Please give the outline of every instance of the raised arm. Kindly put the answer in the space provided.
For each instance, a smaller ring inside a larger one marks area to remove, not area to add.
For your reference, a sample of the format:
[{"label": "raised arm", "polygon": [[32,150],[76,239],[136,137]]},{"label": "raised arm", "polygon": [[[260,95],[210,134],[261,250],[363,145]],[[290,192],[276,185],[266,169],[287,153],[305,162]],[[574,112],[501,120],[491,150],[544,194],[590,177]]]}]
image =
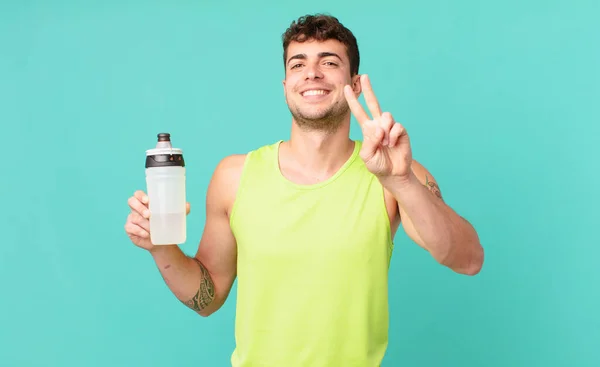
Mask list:
[{"label": "raised arm", "polygon": [[478,273],[482,267],[484,254],[477,233],[471,224],[444,202],[440,189],[433,175],[417,161],[413,160],[412,165],[412,173],[407,180],[387,180],[386,188],[398,203],[402,225],[408,236],[419,245],[425,249],[440,263],[461,274],[474,275]]},{"label": "raised arm", "polygon": [[369,171],[375,175],[398,204],[404,229],[413,240],[429,251],[438,262],[461,274],[476,275],[483,265],[484,254],[477,233],[470,223],[445,204],[433,177],[423,166],[413,160],[410,139],[403,125],[396,121],[390,112],[382,112],[367,75],[361,75],[360,86],[364,94],[365,101],[372,116],[370,117],[357,99],[360,90],[345,86],[345,94],[348,104],[360,127],[364,137],[360,155]]}]

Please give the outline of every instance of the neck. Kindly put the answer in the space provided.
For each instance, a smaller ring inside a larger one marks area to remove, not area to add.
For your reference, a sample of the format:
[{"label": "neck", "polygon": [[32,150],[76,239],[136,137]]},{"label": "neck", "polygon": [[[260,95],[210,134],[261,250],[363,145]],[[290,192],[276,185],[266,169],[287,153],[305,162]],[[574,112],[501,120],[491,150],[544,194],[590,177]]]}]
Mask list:
[{"label": "neck", "polygon": [[292,125],[290,140],[281,144],[281,156],[280,158],[282,166],[287,166],[294,170],[298,170],[314,177],[325,178],[333,174],[345,163],[352,153],[354,148],[354,143],[349,137],[349,120],[339,126],[335,131],[323,131],[307,129],[299,127],[294,121]]}]

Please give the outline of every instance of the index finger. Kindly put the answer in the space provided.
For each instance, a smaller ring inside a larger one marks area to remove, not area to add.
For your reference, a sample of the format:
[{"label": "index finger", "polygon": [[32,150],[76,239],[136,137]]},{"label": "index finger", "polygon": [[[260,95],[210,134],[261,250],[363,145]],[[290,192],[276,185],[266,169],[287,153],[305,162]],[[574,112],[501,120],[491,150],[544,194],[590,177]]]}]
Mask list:
[{"label": "index finger", "polygon": [[128,199],[128,204],[132,212],[138,213],[141,217],[145,218],[149,218],[149,210],[147,206],[146,206],[134,195]]},{"label": "index finger", "polygon": [[369,117],[362,107],[360,103],[349,85],[344,86],[344,94],[352,113],[355,117],[357,121],[361,126],[370,119]]},{"label": "index finger", "polygon": [[134,194],[135,197],[141,202],[145,204],[149,203],[148,202],[148,197],[145,193],[145,192],[141,190],[137,190]]}]

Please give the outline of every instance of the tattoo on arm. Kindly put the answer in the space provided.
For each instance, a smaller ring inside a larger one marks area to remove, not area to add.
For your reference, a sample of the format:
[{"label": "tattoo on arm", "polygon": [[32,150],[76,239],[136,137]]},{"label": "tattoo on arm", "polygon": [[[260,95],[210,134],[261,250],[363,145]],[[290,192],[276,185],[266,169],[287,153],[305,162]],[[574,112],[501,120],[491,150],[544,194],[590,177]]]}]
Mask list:
[{"label": "tattoo on arm", "polygon": [[196,259],[192,259],[197,262],[201,270],[200,285],[198,290],[196,294],[190,299],[184,302],[184,304],[195,311],[200,311],[204,309],[213,301],[215,294],[214,285],[209,273],[202,263]]},{"label": "tattoo on arm", "polygon": [[429,179],[426,175],[425,180],[426,178],[425,186],[436,196],[441,199],[442,199],[441,191],[440,190],[436,182],[432,181],[429,181]]}]

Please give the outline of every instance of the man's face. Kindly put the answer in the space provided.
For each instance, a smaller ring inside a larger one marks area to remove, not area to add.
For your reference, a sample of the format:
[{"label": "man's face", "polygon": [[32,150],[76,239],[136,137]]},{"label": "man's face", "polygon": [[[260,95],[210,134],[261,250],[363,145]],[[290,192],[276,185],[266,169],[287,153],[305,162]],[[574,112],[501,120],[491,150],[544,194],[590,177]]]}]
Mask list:
[{"label": "man's face", "polygon": [[[292,42],[288,47],[286,66],[286,76],[283,82],[285,95],[288,106],[297,124],[303,128],[330,132],[336,130],[349,114],[349,108],[344,96],[343,89],[345,85],[350,85],[356,88],[350,75],[350,65],[345,46],[337,40],[329,40],[321,42],[311,40],[302,43]],[[357,80],[358,76],[353,79]]]}]

